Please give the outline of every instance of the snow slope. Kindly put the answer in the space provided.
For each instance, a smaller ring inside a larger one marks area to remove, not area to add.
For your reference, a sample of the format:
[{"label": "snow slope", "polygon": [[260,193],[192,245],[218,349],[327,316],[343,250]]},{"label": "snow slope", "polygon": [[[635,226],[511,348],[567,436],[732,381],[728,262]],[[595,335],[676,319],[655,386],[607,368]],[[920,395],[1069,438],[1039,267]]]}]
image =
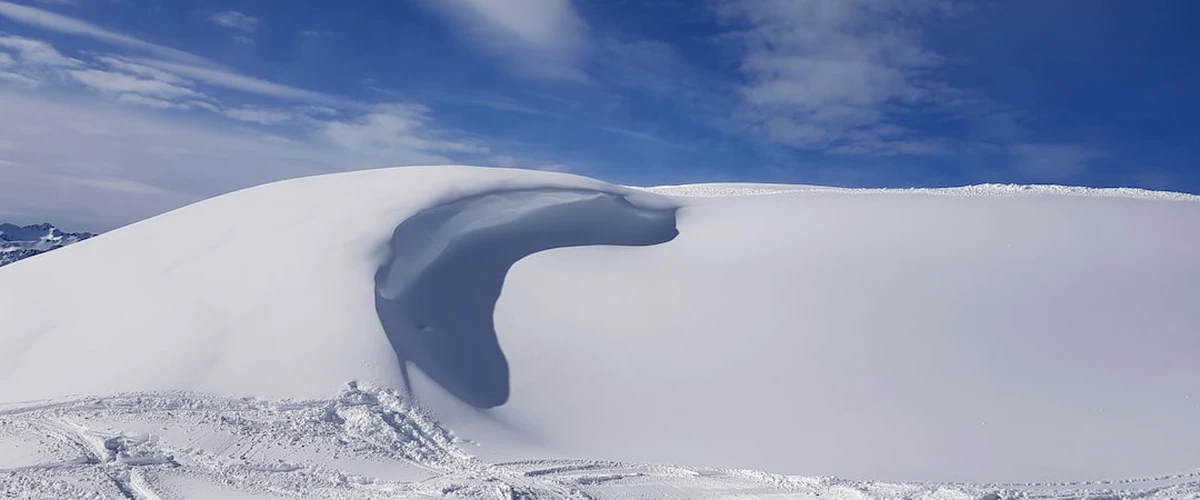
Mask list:
[{"label": "snow slope", "polygon": [[[1200,256],[1200,199],[1164,193],[999,186],[917,191],[856,191],[797,186],[692,186],[638,190],[564,174],[496,169],[407,167],[297,179],[223,195],[0,270],[0,399],[27,416],[37,400],[136,394],[203,394],[186,398],[334,401],[350,381],[383,391],[411,386],[422,408],[474,460],[487,464],[563,459],[759,469],[790,474],[890,481],[1046,482],[1169,476],[1167,490],[1195,482],[1186,472],[1200,466],[1200,372],[1193,361],[1200,358]],[[991,489],[962,486],[952,492],[969,498]],[[341,468],[323,461],[303,467]]]}]

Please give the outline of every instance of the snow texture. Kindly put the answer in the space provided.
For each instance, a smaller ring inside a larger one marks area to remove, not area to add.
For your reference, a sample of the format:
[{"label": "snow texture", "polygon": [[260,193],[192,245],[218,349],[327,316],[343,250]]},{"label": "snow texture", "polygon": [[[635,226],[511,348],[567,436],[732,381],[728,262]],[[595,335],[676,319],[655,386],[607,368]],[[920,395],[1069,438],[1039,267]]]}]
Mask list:
[{"label": "snow texture", "polygon": [[1197,328],[1200,323],[1199,199],[1170,193],[1049,187],[983,186],[942,190],[848,190],[807,186],[707,185],[638,189],[548,172],[438,167],[368,171],[283,181],[217,197],[0,270],[0,421],[0,491],[21,497],[218,498],[453,496],[468,498],[755,498],[1186,498],[1199,496],[1200,410]]},{"label": "snow texture", "polygon": [[1053,499],[1097,498],[1179,499],[1200,496],[1200,472],[1097,482],[994,484],[928,484],[848,481],[829,477],[790,476],[746,470],[581,460],[531,460],[490,464],[470,454],[476,444],[456,437],[400,392],[351,384],[333,399],[272,401],[248,398],[224,398],[188,393],[134,393],[0,407],[0,438],[40,446],[40,456],[0,464],[0,496],[11,498],[133,499],[277,499],[304,498],[377,500],[400,498],[525,499],[682,499],[754,498],[886,500]]}]

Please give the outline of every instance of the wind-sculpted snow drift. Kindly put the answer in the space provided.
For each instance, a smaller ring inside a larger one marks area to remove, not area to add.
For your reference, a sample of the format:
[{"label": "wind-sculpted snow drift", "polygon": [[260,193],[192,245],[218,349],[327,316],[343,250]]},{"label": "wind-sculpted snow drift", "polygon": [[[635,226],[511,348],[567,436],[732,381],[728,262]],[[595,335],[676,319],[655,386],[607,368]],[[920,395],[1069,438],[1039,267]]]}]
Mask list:
[{"label": "wind-sculpted snow drift", "polygon": [[[459,167],[411,167],[302,178],[223,195],[0,269],[0,496],[85,496],[70,489],[87,482],[111,497],[152,498],[214,480],[248,491],[259,485],[289,497],[373,498],[412,494],[542,498],[719,497],[723,494],[880,498],[1041,498],[1087,496],[1168,498],[1195,494],[1200,456],[1200,344],[1195,340],[1200,323],[1200,198],[1168,192],[988,185],[940,190],[844,190],[799,186],[704,185],[637,190],[567,174]],[[346,460],[385,456],[442,478],[428,483]],[[733,471],[727,468],[846,478],[840,481]],[[1070,482],[1062,488],[991,487],[1011,483]],[[290,462],[296,445],[320,455]],[[1111,482],[1121,477],[1159,478],[1122,486]],[[933,481],[916,487],[878,481]]]},{"label": "wind-sculpted snow drift", "polygon": [[[410,360],[450,393],[478,409],[502,405],[509,397],[509,368],[498,341],[491,317],[508,270],[521,258],[548,249],[588,245],[655,245],[675,238],[675,207],[637,207],[619,194],[585,190],[539,189],[482,194],[424,210],[399,225],[392,235],[390,260],[376,273],[376,306],[381,322],[404,370]],[[410,385],[405,371],[405,384]]]}]

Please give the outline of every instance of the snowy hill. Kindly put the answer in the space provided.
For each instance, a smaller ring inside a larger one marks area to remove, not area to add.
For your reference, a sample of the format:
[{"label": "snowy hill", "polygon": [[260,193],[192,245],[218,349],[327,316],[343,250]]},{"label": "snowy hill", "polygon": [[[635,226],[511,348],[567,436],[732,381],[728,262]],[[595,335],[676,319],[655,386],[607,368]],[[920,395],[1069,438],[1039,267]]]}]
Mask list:
[{"label": "snowy hill", "polygon": [[797,498],[1070,498],[1092,494],[1168,498],[1200,493],[1200,427],[1199,256],[1200,198],[1132,190],[989,186],[943,190],[863,191],[800,186],[712,185],[633,189],[560,173],[457,167],[411,167],[295,179],[215,197],[0,271],[0,450],[0,483],[0,491],[198,498],[246,493],[329,498],[416,496],[587,498],[774,496]]},{"label": "snowy hill", "polygon": [[95,236],[90,233],[66,233],[47,223],[23,226],[4,223],[0,223],[0,266],[2,266]]}]

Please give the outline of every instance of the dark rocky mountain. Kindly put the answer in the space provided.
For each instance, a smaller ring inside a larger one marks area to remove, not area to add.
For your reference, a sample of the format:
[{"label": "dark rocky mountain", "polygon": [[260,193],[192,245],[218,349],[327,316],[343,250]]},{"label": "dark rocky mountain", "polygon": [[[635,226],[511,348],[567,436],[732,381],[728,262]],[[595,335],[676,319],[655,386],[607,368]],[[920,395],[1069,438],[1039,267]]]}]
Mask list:
[{"label": "dark rocky mountain", "polygon": [[94,234],[85,232],[75,233],[64,232],[50,224],[46,223],[23,226],[5,223],[0,223],[0,267],[5,265],[77,242],[94,236]]}]

